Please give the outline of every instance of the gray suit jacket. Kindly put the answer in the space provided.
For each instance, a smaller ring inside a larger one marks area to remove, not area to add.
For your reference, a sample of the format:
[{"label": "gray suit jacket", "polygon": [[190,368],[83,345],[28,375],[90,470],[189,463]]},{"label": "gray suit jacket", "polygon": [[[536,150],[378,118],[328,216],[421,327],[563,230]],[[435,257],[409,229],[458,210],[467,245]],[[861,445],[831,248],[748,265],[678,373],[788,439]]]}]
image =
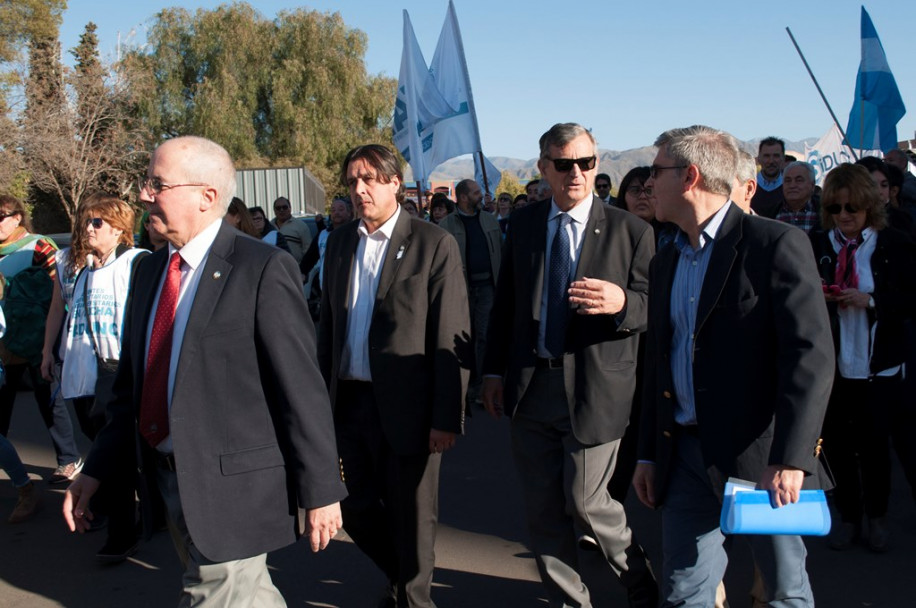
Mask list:
[{"label": "gray suit jacket", "polygon": [[[434,224],[401,213],[394,229],[381,272],[368,337],[372,382],[385,436],[397,454],[428,453],[430,429],[459,433],[463,432],[464,398],[470,362],[468,297],[456,240]],[[328,385],[332,403],[336,406],[340,361],[346,339],[350,277],[359,238],[358,220],[335,229],[329,236],[325,255],[318,351],[321,370]]]},{"label": "gray suit jacket", "polygon": [[[575,279],[589,277],[613,282],[625,290],[627,304],[618,315],[580,315],[571,310],[567,328],[564,364],[567,397],[574,434],[582,444],[606,443],[622,437],[628,423],[635,386],[638,335],[646,326],[649,263],[654,253],[654,234],[650,225],[632,214],[606,205],[595,197],[586,228]],[[541,300],[544,277],[547,223],[551,200],[546,200],[524,207],[513,214],[504,249],[496,296],[489,326],[483,373],[504,376],[504,408],[510,415],[525,394],[535,368]]]},{"label": "gray suit jacket", "polygon": [[[212,561],[243,559],[285,546],[298,538],[298,509],[324,506],[342,499],[346,494],[340,475],[330,406],[315,359],[314,331],[303,295],[299,270],[290,255],[223,224],[206,260],[183,339],[175,380],[169,419],[183,513],[194,544]],[[137,454],[150,486],[155,487],[155,465],[151,462],[152,451],[136,430],[145,371],[146,333],[160,278],[167,267],[167,247],[145,258],[138,267],[124,324],[121,357],[112,400],[106,404],[111,420],[96,439],[83,472],[109,483],[123,483],[123,473],[137,467]]]}]

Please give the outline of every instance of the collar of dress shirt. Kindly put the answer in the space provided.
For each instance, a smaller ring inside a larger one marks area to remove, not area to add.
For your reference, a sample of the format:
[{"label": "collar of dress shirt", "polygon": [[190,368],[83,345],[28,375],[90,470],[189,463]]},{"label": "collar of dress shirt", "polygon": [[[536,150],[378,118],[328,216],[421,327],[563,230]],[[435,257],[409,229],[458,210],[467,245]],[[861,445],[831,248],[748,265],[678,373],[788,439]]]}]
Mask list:
[{"label": "collar of dress shirt", "polygon": [[[571,219],[578,223],[583,225],[587,222],[594,199],[590,196],[575,206],[567,212]],[[552,198],[551,207],[548,216],[548,223],[561,213],[563,213]]]},{"label": "collar of dress shirt", "polygon": [[[390,240],[393,231],[401,211],[400,205],[397,205],[395,212],[387,221],[378,228],[375,232],[380,232],[386,239]],[[358,229],[359,236],[370,236],[364,220],[360,219]]]},{"label": "collar of dress shirt", "polygon": [[169,244],[169,258],[177,250],[181,255],[182,261],[190,267],[196,269],[202,262],[207,255],[221,227],[222,217],[214,221],[193,238],[180,249],[176,249],[172,244]]},{"label": "collar of dress shirt", "polygon": [[[700,234],[698,250],[703,249],[710,241],[714,241],[725,217],[732,204],[730,199],[707,221]],[[689,246],[689,239],[683,231],[679,230],[675,240],[677,247],[682,251],[685,246]]]}]

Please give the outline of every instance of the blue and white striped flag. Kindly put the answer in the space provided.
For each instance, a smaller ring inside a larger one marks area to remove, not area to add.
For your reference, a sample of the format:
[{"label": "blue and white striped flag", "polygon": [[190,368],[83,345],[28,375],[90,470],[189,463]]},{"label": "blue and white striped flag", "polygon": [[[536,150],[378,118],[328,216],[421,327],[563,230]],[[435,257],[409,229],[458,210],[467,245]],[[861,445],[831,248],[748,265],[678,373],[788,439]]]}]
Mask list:
[{"label": "blue and white striped flag", "polygon": [[861,60],[857,78],[855,98],[846,131],[848,141],[854,148],[862,150],[878,149],[885,151],[897,147],[897,134],[896,125],[907,111],[890,68],[882,45],[869,15],[863,5],[861,15]]}]

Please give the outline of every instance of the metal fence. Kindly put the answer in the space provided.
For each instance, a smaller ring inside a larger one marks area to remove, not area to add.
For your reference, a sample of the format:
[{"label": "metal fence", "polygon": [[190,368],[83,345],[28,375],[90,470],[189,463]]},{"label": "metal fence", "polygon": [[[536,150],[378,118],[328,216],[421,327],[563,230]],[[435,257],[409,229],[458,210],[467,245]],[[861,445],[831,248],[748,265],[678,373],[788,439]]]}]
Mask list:
[{"label": "metal fence", "polygon": [[273,203],[276,198],[283,196],[289,198],[294,216],[325,212],[325,188],[305,167],[288,167],[281,168],[245,169],[237,170],[237,196],[243,200],[248,207],[261,206],[270,219],[274,218]]}]

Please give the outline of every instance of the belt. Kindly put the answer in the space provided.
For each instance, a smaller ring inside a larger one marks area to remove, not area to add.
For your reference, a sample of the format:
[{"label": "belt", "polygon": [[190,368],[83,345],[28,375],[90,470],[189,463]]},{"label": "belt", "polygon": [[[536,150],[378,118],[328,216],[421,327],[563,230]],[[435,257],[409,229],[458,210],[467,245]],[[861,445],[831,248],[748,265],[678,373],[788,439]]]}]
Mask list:
[{"label": "belt", "polygon": [[694,424],[688,425],[683,425],[677,424],[676,427],[678,431],[682,434],[697,438],[699,437],[698,425]]},{"label": "belt", "polygon": [[154,453],[154,461],[157,468],[174,472],[178,471],[177,470],[174,455],[172,452],[167,454],[156,451]]},{"label": "belt", "polygon": [[563,357],[551,358],[545,358],[537,357],[535,364],[535,369],[563,369]]}]

